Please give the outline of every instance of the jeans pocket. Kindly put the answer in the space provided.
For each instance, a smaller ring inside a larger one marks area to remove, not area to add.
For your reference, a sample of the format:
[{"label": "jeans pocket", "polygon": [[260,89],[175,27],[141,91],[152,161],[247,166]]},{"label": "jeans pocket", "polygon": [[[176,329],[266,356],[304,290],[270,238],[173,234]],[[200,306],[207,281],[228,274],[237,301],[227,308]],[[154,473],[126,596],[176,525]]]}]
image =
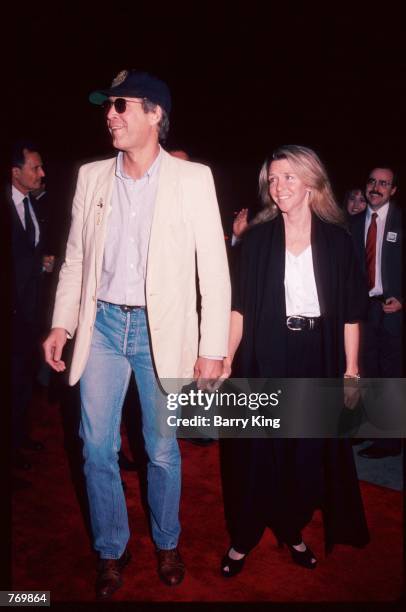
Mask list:
[{"label": "jeans pocket", "polygon": [[105,302],[101,301],[102,300],[97,300],[96,309],[97,314],[101,313],[99,312],[104,312],[105,308]]}]

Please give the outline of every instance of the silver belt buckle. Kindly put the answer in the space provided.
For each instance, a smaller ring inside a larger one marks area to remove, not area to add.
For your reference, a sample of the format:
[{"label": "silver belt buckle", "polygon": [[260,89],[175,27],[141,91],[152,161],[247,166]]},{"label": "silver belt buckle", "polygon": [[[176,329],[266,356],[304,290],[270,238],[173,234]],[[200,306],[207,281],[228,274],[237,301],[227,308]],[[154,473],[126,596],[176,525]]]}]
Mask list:
[{"label": "silver belt buckle", "polygon": [[305,320],[305,317],[298,315],[293,315],[288,317],[286,322],[288,329],[290,329],[292,331],[300,331],[303,329],[300,327],[294,327],[292,322],[291,321],[292,319],[296,319]]}]

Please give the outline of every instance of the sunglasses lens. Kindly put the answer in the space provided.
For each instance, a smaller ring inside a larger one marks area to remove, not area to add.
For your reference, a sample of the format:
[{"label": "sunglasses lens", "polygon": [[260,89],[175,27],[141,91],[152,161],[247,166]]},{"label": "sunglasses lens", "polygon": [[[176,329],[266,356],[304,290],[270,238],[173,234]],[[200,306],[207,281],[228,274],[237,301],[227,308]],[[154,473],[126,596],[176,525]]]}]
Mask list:
[{"label": "sunglasses lens", "polygon": [[108,113],[112,105],[112,104],[111,100],[107,99],[105,99],[102,103],[102,107],[106,115]]},{"label": "sunglasses lens", "polygon": [[121,114],[125,112],[126,108],[126,100],[123,98],[117,98],[114,102],[109,99],[104,100],[102,104],[105,114],[107,114],[110,110],[113,105],[114,105],[115,111],[119,114]]},{"label": "sunglasses lens", "polygon": [[115,109],[118,114],[121,114],[125,112],[126,108],[126,100],[123,98],[117,98],[114,102]]}]

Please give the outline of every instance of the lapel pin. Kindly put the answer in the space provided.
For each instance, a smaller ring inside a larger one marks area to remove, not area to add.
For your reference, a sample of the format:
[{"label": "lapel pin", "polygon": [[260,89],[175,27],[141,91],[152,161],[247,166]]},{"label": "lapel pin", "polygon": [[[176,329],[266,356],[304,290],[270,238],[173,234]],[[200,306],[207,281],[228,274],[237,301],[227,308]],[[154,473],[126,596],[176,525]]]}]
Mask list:
[{"label": "lapel pin", "polygon": [[103,200],[101,197],[97,205],[95,206],[100,209],[99,210],[96,215],[96,224],[98,227],[101,223],[102,217],[102,209],[104,205]]}]

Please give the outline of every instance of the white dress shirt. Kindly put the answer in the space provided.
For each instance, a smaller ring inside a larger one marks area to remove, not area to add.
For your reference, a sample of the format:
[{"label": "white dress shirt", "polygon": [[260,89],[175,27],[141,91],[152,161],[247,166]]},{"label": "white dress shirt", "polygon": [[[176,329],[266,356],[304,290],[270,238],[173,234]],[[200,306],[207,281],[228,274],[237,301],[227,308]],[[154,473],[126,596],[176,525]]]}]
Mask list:
[{"label": "white dress shirt", "polygon": [[284,283],[285,289],[286,311],[286,316],[299,315],[311,317],[316,317],[320,316],[320,309],[314,273],[311,244],[303,252],[296,256],[286,250],[285,263],[285,278]]},{"label": "white dress shirt", "polygon": [[111,204],[112,208],[108,222],[100,284],[97,296],[99,300],[122,305],[145,305],[145,290],[146,268],[148,248],[158,184],[159,170],[162,156],[161,148],[158,156],[142,178],[136,179],[127,176],[123,170],[123,155],[120,151],[117,157],[116,168]]},{"label": "white dress shirt", "polygon": [[21,222],[25,231],[25,213],[23,200],[26,196],[29,201],[29,211],[34,225],[35,231],[35,247],[38,244],[40,235],[39,225],[28,194],[27,195],[22,193],[12,184],[12,199]]},{"label": "white dress shirt", "polygon": [[366,214],[365,231],[364,239],[366,244],[367,233],[370,225],[373,211],[377,213],[376,221],[377,225],[375,272],[375,285],[369,292],[370,297],[371,296],[383,295],[382,278],[381,268],[382,256],[382,247],[384,236],[384,232],[389,206],[389,201],[377,210],[373,210],[368,206]]}]

